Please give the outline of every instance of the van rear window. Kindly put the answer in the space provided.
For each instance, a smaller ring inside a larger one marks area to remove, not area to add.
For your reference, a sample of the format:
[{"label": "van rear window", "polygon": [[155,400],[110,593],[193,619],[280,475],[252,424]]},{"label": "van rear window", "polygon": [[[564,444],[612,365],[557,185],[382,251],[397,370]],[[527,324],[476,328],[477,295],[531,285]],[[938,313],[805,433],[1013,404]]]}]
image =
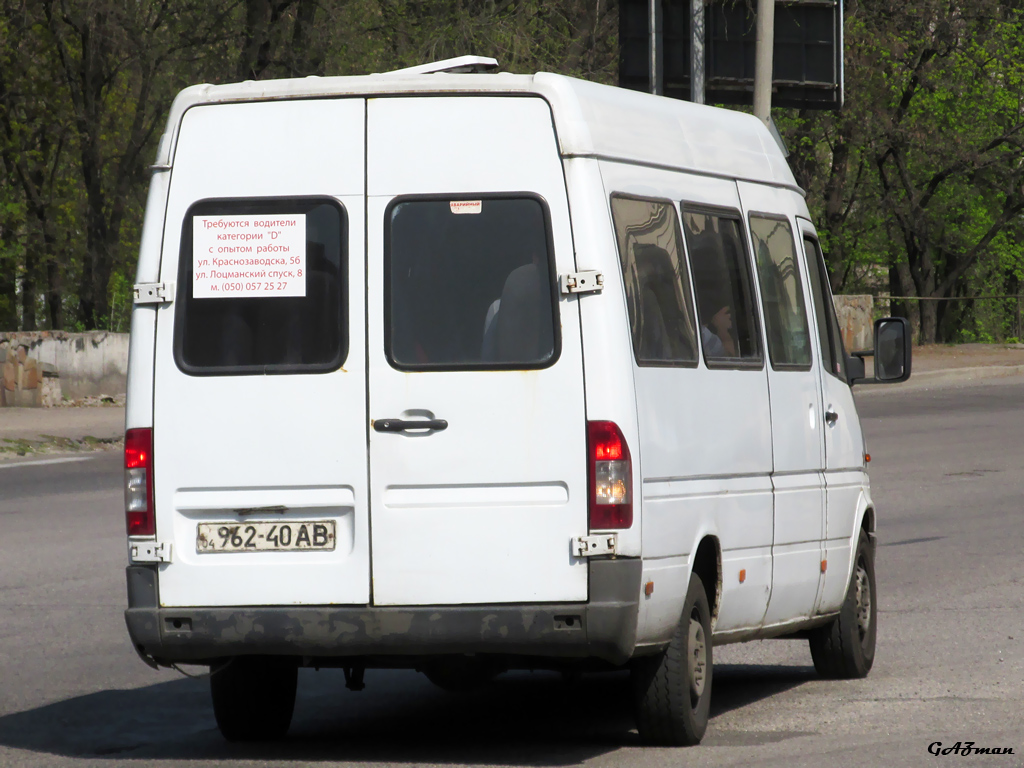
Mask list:
[{"label": "van rear window", "polygon": [[560,353],[548,210],[540,199],[530,196],[501,197],[483,196],[470,199],[400,198],[388,207],[385,230],[385,344],[389,363],[402,370],[542,368],[552,364]]},{"label": "van rear window", "polygon": [[197,202],[186,215],[182,230],[175,337],[175,356],[180,369],[192,375],[242,375],[333,371],[342,365],[347,353],[346,221],[344,211],[333,201],[317,199],[223,200]]}]

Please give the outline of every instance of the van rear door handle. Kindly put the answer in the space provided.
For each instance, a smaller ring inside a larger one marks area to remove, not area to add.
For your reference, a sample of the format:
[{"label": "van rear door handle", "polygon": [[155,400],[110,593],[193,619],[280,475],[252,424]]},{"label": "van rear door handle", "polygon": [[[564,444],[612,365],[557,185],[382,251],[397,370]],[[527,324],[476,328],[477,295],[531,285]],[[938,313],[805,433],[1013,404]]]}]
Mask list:
[{"label": "van rear door handle", "polygon": [[829,426],[834,426],[838,420],[839,414],[835,411],[828,409],[825,413],[824,417],[826,422]]},{"label": "van rear door handle", "polygon": [[380,419],[374,420],[373,425],[374,430],[380,432],[401,432],[419,430],[441,431],[448,427],[448,422],[442,419],[420,420],[406,420],[390,418],[388,419]]}]

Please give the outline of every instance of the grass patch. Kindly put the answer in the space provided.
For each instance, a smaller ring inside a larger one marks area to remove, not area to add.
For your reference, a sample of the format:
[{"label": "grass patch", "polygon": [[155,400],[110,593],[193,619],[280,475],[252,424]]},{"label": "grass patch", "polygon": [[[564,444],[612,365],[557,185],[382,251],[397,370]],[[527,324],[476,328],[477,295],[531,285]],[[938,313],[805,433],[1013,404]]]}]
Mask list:
[{"label": "grass patch", "polygon": [[20,456],[39,454],[84,451],[94,451],[116,446],[121,442],[122,438],[117,437],[107,438],[99,438],[87,435],[80,439],[48,435],[40,435],[38,440],[31,440],[23,438],[6,438],[0,441],[0,454],[11,453]]},{"label": "grass patch", "polygon": [[0,452],[13,453],[19,456],[23,456],[38,452],[40,444],[26,439],[4,439],[2,444],[0,444]]}]

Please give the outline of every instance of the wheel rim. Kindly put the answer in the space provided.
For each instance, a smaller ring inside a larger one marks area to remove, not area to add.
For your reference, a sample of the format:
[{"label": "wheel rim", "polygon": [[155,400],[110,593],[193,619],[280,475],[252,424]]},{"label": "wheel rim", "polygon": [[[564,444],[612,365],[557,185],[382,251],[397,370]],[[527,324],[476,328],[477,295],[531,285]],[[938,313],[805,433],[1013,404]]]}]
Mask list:
[{"label": "wheel rim", "polygon": [[871,627],[871,617],[872,599],[870,583],[867,571],[862,563],[858,561],[856,576],[856,601],[857,623],[860,641],[864,644]]},{"label": "wheel rim", "polygon": [[690,616],[689,627],[689,651],[688,656],[690,691],[692,706],[696,705],[703,693],[706,681],[707,649],[704,628],[696,611]]}]

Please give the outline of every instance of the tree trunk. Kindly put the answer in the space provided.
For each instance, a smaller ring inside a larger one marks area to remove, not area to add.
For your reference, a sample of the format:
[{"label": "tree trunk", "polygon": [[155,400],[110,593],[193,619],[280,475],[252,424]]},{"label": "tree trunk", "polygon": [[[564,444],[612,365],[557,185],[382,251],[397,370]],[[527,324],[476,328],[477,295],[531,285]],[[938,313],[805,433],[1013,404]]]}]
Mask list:
[{"label": "tree trunk", "polygon": [[61,271],[57,255],[52,251],[48,250],[46,265],[47,286],[45,296],[50,329],[58,330],[63,328],[63,304]]},{"label": "tree trunk", "polygon": [[832,154],[832,161],[827,180],[824,187],[825,205],[824,221],[829,245],[828,259],[830,270],[830,281],[833,292],[837,293],[843,289],[848,266],[842,233],[845,224],[847,203],[846,198],[854,193],[847,188],[847,183],[849,156],[849,145],[845,139],[845,129],[836,141]]},{"label": "tree trunk", "polygon": [[18,330],[16,267],[16,260],[11,254],[15,248],[14,224],[9,221],[2,221],[0,225],[0,331],[13,331]]},{"label": "tree trunk", "polygon": [[83,267],[79,292],[80,299],[79,320],[88,329],[101,328],[109,313],[108,287],[113,268],[114,245],[110,243],[109,231],[102,216],[90,211],[86,240],[88,252],[83,260]]},{"label": "tree trunk", "polygon": [[[12,204],[0,206],[0,331],[18,331],[17,292],[17,276],[18,259],[16,255],[20,250],[17,241],[17,233],[23,229],[23,222],[19,213],[20,206]],[[0,201],[13,203],[17,201],[17,196],[13,194],[13,188],[8,186],[9,198],[6,193]],[[0,154],[0,168],[9,176],[11,171],[4,157]]]},{"label": "tree trunk", "polygon": [[970,302],[970,306],[961,301],[936,301],[931,303],[936,304],[935,315],[936,332],[935,337],[936,343],[942,343],[952,340],[949,331],[949,323],[947,319],[951,312],[954,316],[952,320],[956,321],[957,308],[960,307],[960,320],[964,317],[966,310],[970,309],[973,315],[973,302]]},{"label": "tree trunk", "polygon": [[244,39],[239,57],[238,72],[238,80],[255,80],[260,78],[268,53],[269,41],[268,36],[269,32],[268,28],[271,11],[269,0],[245,0],[245,24]]},{"label": "tree trunk", "polygon": [[[60,290],[60,267],[56,258],[56,243],[57,239],[50,214],[53,196],[51,192],[44,197],[44,191],[47,187],[47,175],[40,166],[30,171],[23,171],[19,173],[27,202],[29,218],[39,230],[34,241],[40,245],[36,262],[44,267],[46,276],[46,285],[44,293],[50,330],[61,327],[62,296]],[[44,137],[41,143],[41,150],[45,158],[54,154],[52,144]],[[59,146],[56,155],[60,154]]]},{"label": "tree trunk", "polygon": [[291,42],[292,58],[293,59],[291,77],[302,77],[312,75],[323,75],[323,60],[314,52],[310,37],[310,31],[315,27],[318,4],[317,0],[299,0],[296,12]]},{"label": "tree trunk", "polygon": [[[895,266],[890,266],[888,271],[889,283],[889,292],[890,296],[899,296],[906,295],[901,282],[898,268]],[[890,299],[889,315],[895,317],[902,317],[909,318],[908,306],[906,300],[894,300]]]},{"label": "tree trunk", "polygon": [[[911,296],[918,295],[915,290],[909,267],[906,262],[901,261],[894,264],[890,263],[889,274],[890,294],[896,296]],[[907,318],[915,332],[917,343],[922,343],[920,331],[920,305],[924,302],[911,300],[899,300],[891,303],[891,314],[894,316]]]},{"label": "tree trunk", "polygon": [[938,329],[938,301],[920,301],[921,327],[921,331],[920,344],[936,344],[938,339],[937,333]]},{"label": "tree trunk", "polygon": [[35,238],[31,237],[24,250],[24,272],[21,285],[22,320],[21,329],[27,331],[36,330],[36,269],[37,259]]},{"label": "tree trunk", "polygon": [[571,36],[571,41],[564,54],[564,60],[567,72],[575,74],[581,72],[586,57],[593,47],[593,31],[596,27],[600,5],[599,0],[593,0],[585,3],[585,9],[579,17],[569,20],[572,27]]},{"label": "tree trunk", "polygon": [[88,128],[82,131],[84,141],[80,156],[82,175],[86,190],[86,244],[87,252],[84,259],[79,294],[79,321],[88,329],[96,329],[108,312],[107,291],[118,232],[108,225],[104,191],[102,187],[103,163],[101,152],[95,141],[93,128],[102,124],[98,116],[87,120]]}]

